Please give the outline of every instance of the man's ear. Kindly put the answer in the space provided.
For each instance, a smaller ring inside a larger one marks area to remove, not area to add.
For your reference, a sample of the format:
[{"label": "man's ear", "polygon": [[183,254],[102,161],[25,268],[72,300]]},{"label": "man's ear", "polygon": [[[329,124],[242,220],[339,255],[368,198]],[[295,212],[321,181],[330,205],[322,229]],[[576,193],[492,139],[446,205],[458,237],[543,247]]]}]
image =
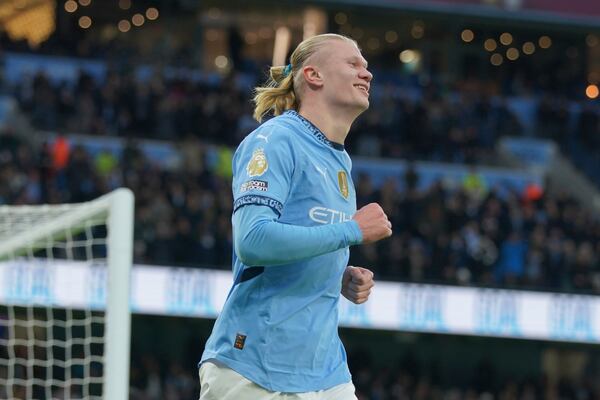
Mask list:
[{"label": "man's ear", "polygon": [[306,84],[310,87],[317,88],[323,86],[323,81],[322,76],[318,68],[309,64],[308,66],[303,67],[302,71]]}]

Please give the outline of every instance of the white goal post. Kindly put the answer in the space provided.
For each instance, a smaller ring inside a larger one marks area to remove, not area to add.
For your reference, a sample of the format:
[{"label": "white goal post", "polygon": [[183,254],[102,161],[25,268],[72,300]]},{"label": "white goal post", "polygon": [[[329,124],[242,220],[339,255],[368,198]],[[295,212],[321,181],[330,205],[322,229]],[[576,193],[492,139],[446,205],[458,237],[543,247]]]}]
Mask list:
[{"label": "white goal post", "polygon": [[[129,391],[129,366],[131,317],[130,296],[130,279],[133,250],[134,195],[130,190],[121,188],[90,202],[74,204],[28,206],[0,206],[0,398],[13,399],[82,399],[127,400]],[[55,290],[57,282],[68,282],[71,276],[86,274],[86,287],[70,286],[68,292]]]}]

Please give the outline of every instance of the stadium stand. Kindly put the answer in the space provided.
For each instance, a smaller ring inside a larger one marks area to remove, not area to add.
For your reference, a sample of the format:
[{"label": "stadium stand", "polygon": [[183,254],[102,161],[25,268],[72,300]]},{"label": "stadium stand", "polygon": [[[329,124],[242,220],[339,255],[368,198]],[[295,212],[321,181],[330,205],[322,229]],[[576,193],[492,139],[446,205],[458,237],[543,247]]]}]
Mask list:
[{"label": "stadium stand", "polygon": [[[118,158],[105,150],[92,156],[81,146],[69,147],[67,139],[57,140],[36,150],[26,141],[13,137],[8,153],[7,181],[20,181],[12,175],[37,176],[37,181],[22,179],[24,186],[6,185],[13,190],[4,196],[12,203],[28,203],[87,200],[123,183],[133,188],[138,198],[138,212],[136,259],[141,262],[186,265],[227,265],[230,259],[229,197],[228,166],[231,152],[224,146],[236,143],[253,126],[244,93],[225,83],[216,88],[184,81],[167,82],[157,77],[147,85],[109,74],[103,86],[99,86],[90,75],[80,74],[72,88],[55,86],[42,74],[36,74],[30,82],[20,82],[14,90],[21,106],[37,129],[136,138],[146,134],[151,138],[185,140],[184,172],[160,170],[131,145]],[[512,192],[502,198],[477,173],[466,176],[459,187],[448,190],[442,182],[420,190],[413,189],[418,183],[420,175],[406,173],[403,191],[391,182],[375,188],[367,174],[362,174],[358,181],[359,206],[375,200],[384,204],[394,223],[397,232],[393,239],[376,247],[363,246],[353,253],[353,262],[362,265],[373,265],[381,278],[483,285],[593,291],[600,290],[600,276],[598,270],[598,221],[571,197],[540,195],[529,199],[526,193]],[[491,113],[486,106],[467,108],[463,102],[451,107],[448,99],[417,106],[401,101],[386,104],[387,96],[382,96],[353,134],[351,144],[362,155],[412,158],[438,161],[469,162],[492,159],[494,139],[518,124],[508,110],[500,108]],[[386,109],[407,110],[392,113],[396,120],[385,121]],[[200,132],[195,129],[202,121],[211,121]],[[37,166],[40,162],[47,164],[41,172]]]},{"label": "stadium stand", "polygon": [[[553,188],[538,174],[522,167],[508,172],[520,184],[491,180],[489,167],[507,167],[497,145],[504,137],[547,140],[534,144],[532,152],[539,156],[552,143],[598,186],[600,182],[600,128],[597,104],[586,99],[566,57],[542,73],[526,60],[521,71],[506,73],[495,79],[470,76],[444,83],[443,71],[432,71],[425,83],[414,74],[399,73],[382,62],[381,83],[374,86],[372,107],[354,126],[347,145],[350,154],[358,156],[355,180],[359,206],[375,201],[383,205],[394,226],[394,235],[389,241],[354,249],[350,263],[372,267],[378,280],[590,294],[600,294],[600,221],[597,213],[565,188]],[[152,67],[166,52],[149,56],[133,43],[103,43],[90,35],[77,40],[56,35],[34,52],[23,42],[0,36],[3,66],[0,108],[0,204],[37,204],[87,201],[122,185],[131,188],[136,196],[134,258],[135,263],[222,269],[231,269],[231,160],[233,148],[257,123],[251,119],[250,89],[262,79],[261,60],[240,58],[232,71],[224,76],[200,69],[191,60],[194,46],[181,46],[167,58],[171,66]],[[441,358],[427,363],[407,352],[388,365],[377,360],[378,355],[358,345],[348,347],[358,399],[600,399],[598,351],[580,376],[552,379],[542,373],[523,377],[497,371],[493,360],[481,359],[460,378],[451,379],[453,364],[440,366]],[[142,346],[133,347],[130,399],[188,399],[198,395],[198,383],[194,363],[201,350],[196,342],[194,351],[177,358],[154,354]],[[27,130],[5,122],[15,113],[21,113],[30,126]],[[426,163],[438,163],[448,173],[437,175],[427,172]],[[460,180],[447,178],[452,166],[462,170]],[[383,178],[385,168],[391,165],[392,178]],[[183,11],[174,5],[170,12],[175,16]],[[177,329],[186,330],[185,324],[177,322]],[[207,335],[206,327],[195,328]],[[90,60],[92,54],[104,59]]]}]

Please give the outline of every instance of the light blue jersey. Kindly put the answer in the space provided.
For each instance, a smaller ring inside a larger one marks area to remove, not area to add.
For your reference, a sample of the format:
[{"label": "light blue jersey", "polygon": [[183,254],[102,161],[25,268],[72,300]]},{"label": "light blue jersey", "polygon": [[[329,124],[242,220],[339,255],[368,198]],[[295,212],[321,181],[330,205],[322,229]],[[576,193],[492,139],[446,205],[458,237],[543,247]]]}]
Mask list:
[{"label": "light blue jersey", "polygon": [[205,348],[202,360],[216,359],[257,384],[271,391],[288,392],[307,392],[327,389],[351,380],[344,348],[338,336],[338,306],[342,277],[349,258],[349,246],[360,243],[362,238],[358,224],[351,219],[356,210],[355,190],[351,178],[351,161],[343,146],[330,142],[318,128],[294,111],[287,111],[282,115],[269,120],[245,138],[236,151],[233,161],[233,180],[234,206],[233,225],[235,250],[233,260],[234,284]]}]

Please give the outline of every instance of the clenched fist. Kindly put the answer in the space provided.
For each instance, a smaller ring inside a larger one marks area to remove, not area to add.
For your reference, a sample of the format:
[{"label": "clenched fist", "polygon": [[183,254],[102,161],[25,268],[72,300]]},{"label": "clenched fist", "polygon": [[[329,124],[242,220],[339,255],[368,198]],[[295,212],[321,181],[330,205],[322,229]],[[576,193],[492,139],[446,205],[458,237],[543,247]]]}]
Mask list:
[{"label": "clenched fist", "polygon": [[361,230],[363,238],[362,244],[372,243],[391,236],[392,232],[392,226],[387,216],[379,204],[375,203],[370,203],[357,211],[353,218],[358,224]]},{"label": "clenched fist", "polygon": [[374,285],[373,276],[373,272],[365,268],[348,266],[343,274],[341,294],[350,301],[356,304],[361,304],[367,301]]}]

